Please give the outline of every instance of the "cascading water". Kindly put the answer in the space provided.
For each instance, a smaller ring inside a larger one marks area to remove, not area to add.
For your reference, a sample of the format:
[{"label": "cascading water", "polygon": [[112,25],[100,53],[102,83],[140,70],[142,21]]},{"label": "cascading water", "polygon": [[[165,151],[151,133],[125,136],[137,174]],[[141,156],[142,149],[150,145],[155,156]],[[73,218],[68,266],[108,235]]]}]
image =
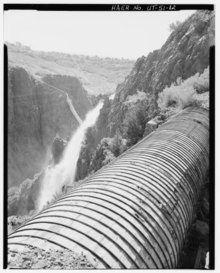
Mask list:
[{"label": "cascading water", "polygon": [[75,109],[72,104],[71,100],[66,92],[66,96],[68,97],[66,97],[68,105],[69,105],[70,110],[73,115],[77,120],[79,123],[80,125],[82,122],[82,121]]},{"label": "cascading water", "polygon": [[61,192],[63,186],[71,185],[74,181],[76,172],[77,162],[80,154],[81,146],[85,136],[85,134],[88,128],[94,125],[99,115],[100,110],[103,106],[103,101],[100,101],[98,105],[92,110],[88,112],[85,119],[78,128],[76,132],[72,136],[65,149],[63,156],[61,160],[58,164],[53,166],[49,166],[46,168],[38,200],[37,205],[38,210],[42,209],[45,204],[53,198],[54,194]]},{"label": "cascading water", "polygon": [[115,93],[114,93],[109,96],[109,100],[113,100],[115,96]]}]

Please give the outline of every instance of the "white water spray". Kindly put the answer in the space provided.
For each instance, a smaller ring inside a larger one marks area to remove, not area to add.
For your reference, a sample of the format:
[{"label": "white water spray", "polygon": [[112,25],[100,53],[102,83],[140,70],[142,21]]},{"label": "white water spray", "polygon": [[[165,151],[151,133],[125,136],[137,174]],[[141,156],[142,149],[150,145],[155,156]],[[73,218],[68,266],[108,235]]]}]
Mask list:
[{"label": "white water spray", "polygon": [[109,98],[111,100],[113,100],[115,96],[115,93],[114,93],[110,95]]},{"label": "white water spray", "polygon": [[79,123],[80,124],[82,124],[82,121],[78,114],[73,106],[73,105],[67,93],[66,94],[67,103],[69,106],[70,110],[73,115],[77,120]]},{"label": "white water spray", "polygon": [[61,193],[63,185],[67,186],[70,185],[74,182],[76,171],[77,163],[79,156],[82,144],[84,140],[86,131],[90,127],[94,125],[99,115],[100,110],[103,106],[102,100],[94,109],[88,112],[85,119],[78,128],[68,143],[66,148],[65,148],[63,156],[60,162],[56,165],[52,166],[48,166],[45,172],[44,179],[43,179],[38,201],[37,203],[38,210],[42,209],[44,205],[46,205],[48,201],[50,201],[56,193]]}]

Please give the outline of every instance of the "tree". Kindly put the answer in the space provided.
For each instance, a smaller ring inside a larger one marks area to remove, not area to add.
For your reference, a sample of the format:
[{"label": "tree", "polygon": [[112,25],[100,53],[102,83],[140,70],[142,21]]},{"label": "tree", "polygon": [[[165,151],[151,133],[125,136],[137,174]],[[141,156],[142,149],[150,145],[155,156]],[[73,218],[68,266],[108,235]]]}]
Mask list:
[{"label": "tree", "polygon": [[117,130],[115,135],[112,139],[111,144],[109,147],[110,151],[114,154],[115,157],[117,157],[127,149],[126,140],[122,138],[122,137],[118,130]]},{"label": "tree", "polygon": [[181,22],[177,20],[177,21],[170,24],[169,27],[169,31],[172,32],[176,30],[181,24]]},{"label": "tree", "polygon": [[128,145],[131,146],[138,142],[143,136],[145,128],[146,123],[149,119],[147,113],[148,107],[144,104],[140,103],[139,105],[135,107],[130,111],[125,119],[124,124],[124,132],[126,137],[128,141]]}]

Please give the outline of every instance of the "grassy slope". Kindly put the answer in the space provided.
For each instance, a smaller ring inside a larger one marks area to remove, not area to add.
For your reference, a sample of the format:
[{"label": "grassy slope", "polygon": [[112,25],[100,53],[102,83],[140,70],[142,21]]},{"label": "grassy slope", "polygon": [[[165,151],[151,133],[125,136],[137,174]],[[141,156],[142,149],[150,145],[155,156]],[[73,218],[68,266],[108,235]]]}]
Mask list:
[{"label": "grassy slope", "polygon": [[135,61],[124,59],[102,58],[96,57],[91,57],[80,55],[73,55],[61,53],[49,52],[35,51],[31,50],[26,47],[23,47],[12,44],[8,44],[8,52],[9,66],[18,66],[22,67],[28,71],[33,75],[38,76],[43,76],[49,74],[56,74],[74,76],[81,80],[86,90],[91,94],[97,95],[101,93],[102,94],[113,93],[118,83],[122,82],[129,73]]}]

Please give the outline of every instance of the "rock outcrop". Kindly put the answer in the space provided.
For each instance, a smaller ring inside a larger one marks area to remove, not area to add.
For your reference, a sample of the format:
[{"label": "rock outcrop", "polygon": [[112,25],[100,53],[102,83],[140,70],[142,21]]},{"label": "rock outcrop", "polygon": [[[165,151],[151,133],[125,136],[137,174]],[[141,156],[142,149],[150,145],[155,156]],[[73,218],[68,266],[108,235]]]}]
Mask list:
[{"label": "rock outcrop", "polygon": [[197,73],[202,73],[209,64],[209,48],[214,42],[214,12],[206,10],[202,10],[196,12],[185,21],[178,26],[170,35],[165,43],[161,48],[150,53],[146,56],[140,57],[136,62],[130,74],[128,75],[123,83],[118,85],[113,103],[111,109],[107,124],[112,124],[109,128],[109,132],[112,136],[118,127],[118,125],[122,123],[126,115],[126,108],[124,102],[128,96],[135,94],[139,91],[145,92],[152,108],[157,109],[157,103],[158,93],[162,91],[167,86],[169,86],[180,77],[184,80]]}]

